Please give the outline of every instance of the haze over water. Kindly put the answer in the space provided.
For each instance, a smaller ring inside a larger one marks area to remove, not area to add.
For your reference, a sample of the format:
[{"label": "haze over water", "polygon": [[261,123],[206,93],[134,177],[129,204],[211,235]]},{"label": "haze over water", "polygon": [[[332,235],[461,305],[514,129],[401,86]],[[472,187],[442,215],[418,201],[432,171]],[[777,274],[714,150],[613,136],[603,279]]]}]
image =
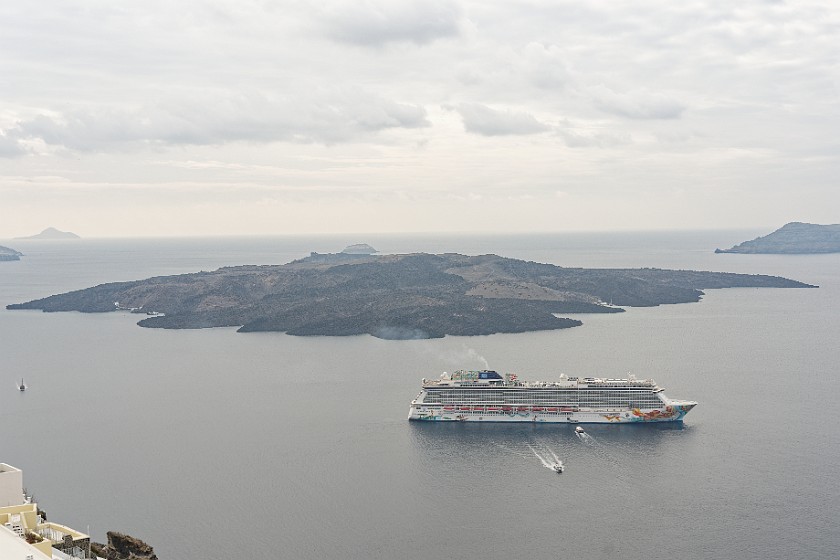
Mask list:
[{"label": "haze over water", "polygon": [[[105,240],[69,242],[1,241],[26,254],[21,261],[0,263],[0,374],[0,460],[24,469],[24,484],[54,521],[89,532],[100,542],[109,529],[146,539],[162,559],[280,557],[310,559],[377,558],[603,558],[607,556],[705,558],[833,558],[840,547],[835,505],[840,502],[840,436],[834,418],[840,387],[840,256],[715,255],[712,251],[756,236],[759,232],[660,233],[445,237],[440,236]],[[431,252],[491,253],[566,266],[680,268],[780,275],[820,286],[816,289],[711,289],[700,303],[630,309],[621,315],[581,315],[584,326],[560,331],[409,341],[385,341],[370,337],[293,337],[278,333],[236,334],[234,329],[171,331],[138,328],[136,315],[6,311],[6,305],[92,285],[243,264],[279,264],[317,252],[334,252],[353,242],[368,242],[384,253]],[[421,379],[456,369],[485,367],[548,381],[560,375],[654,377],[670,397],[699,401],[683,425],[587,426],[590,439],[580,440],[568,425],[430,424],[406,422],[409,401],[419,392]],[[567,466],[562,476],[545,469],[531,449],[546,457],[555,452]],[[31,389],[19,394],[13,384],[23,376]]]}]

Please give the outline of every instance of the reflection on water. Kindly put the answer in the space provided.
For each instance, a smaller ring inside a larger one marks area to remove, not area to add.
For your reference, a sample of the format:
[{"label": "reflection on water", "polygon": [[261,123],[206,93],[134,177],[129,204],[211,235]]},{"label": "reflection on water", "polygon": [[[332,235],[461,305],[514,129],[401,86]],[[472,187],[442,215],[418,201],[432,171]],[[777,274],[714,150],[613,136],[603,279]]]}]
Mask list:
[{"label": "reflection on water", "polygon": [[482,468],[524,472],[540,462],[535,462],[534,448],[541,455],[556,455],[572,472],[575,464],[584,466],[588,475],[618,465],[628,465],[640,458],[652,461],[671,452],[677,453],[682,446],[690,444],[692,430],[679,422],[642,425],[587,425],[585,434],[576,434],[574,425],[559,424],[555,425],[528,423],[426,422],[410,422],[409,427],[414,461],[427,466],[432,470],[458,470],[480,462]]}]

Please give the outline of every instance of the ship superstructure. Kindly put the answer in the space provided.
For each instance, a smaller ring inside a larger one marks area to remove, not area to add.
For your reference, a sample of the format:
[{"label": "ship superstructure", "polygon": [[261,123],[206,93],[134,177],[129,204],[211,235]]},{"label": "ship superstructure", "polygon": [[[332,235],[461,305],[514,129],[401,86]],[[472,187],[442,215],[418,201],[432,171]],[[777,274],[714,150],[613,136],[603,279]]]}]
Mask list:
[{"label": "ship superstructure", "polygon": [[445,421],[587,423],[616,423],[680,421],[697,403],[693,401],[673,400],[664,395],[664,390],[651,379],[637,379],[632,375],[624,379],[608,379],[588,377],[571,377],[561,374],[558,380],[553,382],[531,382],[520,380],[516,374],[501,375],[493,370],[470,371],[460,370],[451,374],[445,373],[435,380],[423,379],[421,392],[411,403],[408,420]]}]

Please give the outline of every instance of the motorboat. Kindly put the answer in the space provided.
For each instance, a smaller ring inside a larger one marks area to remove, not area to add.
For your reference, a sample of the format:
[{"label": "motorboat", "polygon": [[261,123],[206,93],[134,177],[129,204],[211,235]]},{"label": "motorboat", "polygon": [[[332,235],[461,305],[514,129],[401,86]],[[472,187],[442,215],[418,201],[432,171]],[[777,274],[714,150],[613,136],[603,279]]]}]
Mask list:
[{"label": "motorboat", "polygon": [[559,461],[550,466],[557,473],[563,473],[564,469],[564,465],[563,465],[562,461]]},{"label": "motorboat", "polygon": [[581,434],[585,433],[584,429],[580,426],[576,426],[575,431],[577,434]]}]

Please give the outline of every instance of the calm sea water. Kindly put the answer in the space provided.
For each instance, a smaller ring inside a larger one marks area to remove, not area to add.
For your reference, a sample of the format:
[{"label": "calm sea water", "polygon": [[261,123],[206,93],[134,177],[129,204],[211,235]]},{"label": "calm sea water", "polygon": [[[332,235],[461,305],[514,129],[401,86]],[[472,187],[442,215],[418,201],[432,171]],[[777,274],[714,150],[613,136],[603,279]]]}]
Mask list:
[{"label": "calm sea water", "polygon": [[[27,254],[22,261],[0,263],[0,306],[105,282],[211,269],[229,265],[283,263],[315,251],[334,252],[353,242],[368,242],[384,252],[438,252],[489,253],[568,266],[684,268],[784,275],[821,286],[818,290],[741,289],[709,291],[701,303],[632,310],[615,316],[583,316],[584,326],[562,331],[416,341],[384,341],[369,337],[292,337],[277,333],[236,334],[233,329],[170,331],[141,329],[128,314],[52,314],[0,310],[0,460],[24,469],[25,484],[51,518],[104,539],[105,530],[121,530],[149,541],[161,559],[278,557],[307,559],[548,558],[664,557],[697,558],[835,558],[840,548],[836,517],[840,494],[840,436],[836,420],[840,390],[840,255],[802,256],[715,255],[711,251],[760,234],[736,232],[506,236],[395,236],[146,240],[0,241]],[[684,425],[591,426],[589,442],[580,441],[568,426],[407,423],[408,402],[418,393],[420,379],[454,369],[486,366],[536,380],[567,374],[654,377],[672,397],[698,400]],[[532,451],[562,457],[568,469],[560,476],[543,467]],[[21,395],[14,384],[23,375],[31,388]]]}]

